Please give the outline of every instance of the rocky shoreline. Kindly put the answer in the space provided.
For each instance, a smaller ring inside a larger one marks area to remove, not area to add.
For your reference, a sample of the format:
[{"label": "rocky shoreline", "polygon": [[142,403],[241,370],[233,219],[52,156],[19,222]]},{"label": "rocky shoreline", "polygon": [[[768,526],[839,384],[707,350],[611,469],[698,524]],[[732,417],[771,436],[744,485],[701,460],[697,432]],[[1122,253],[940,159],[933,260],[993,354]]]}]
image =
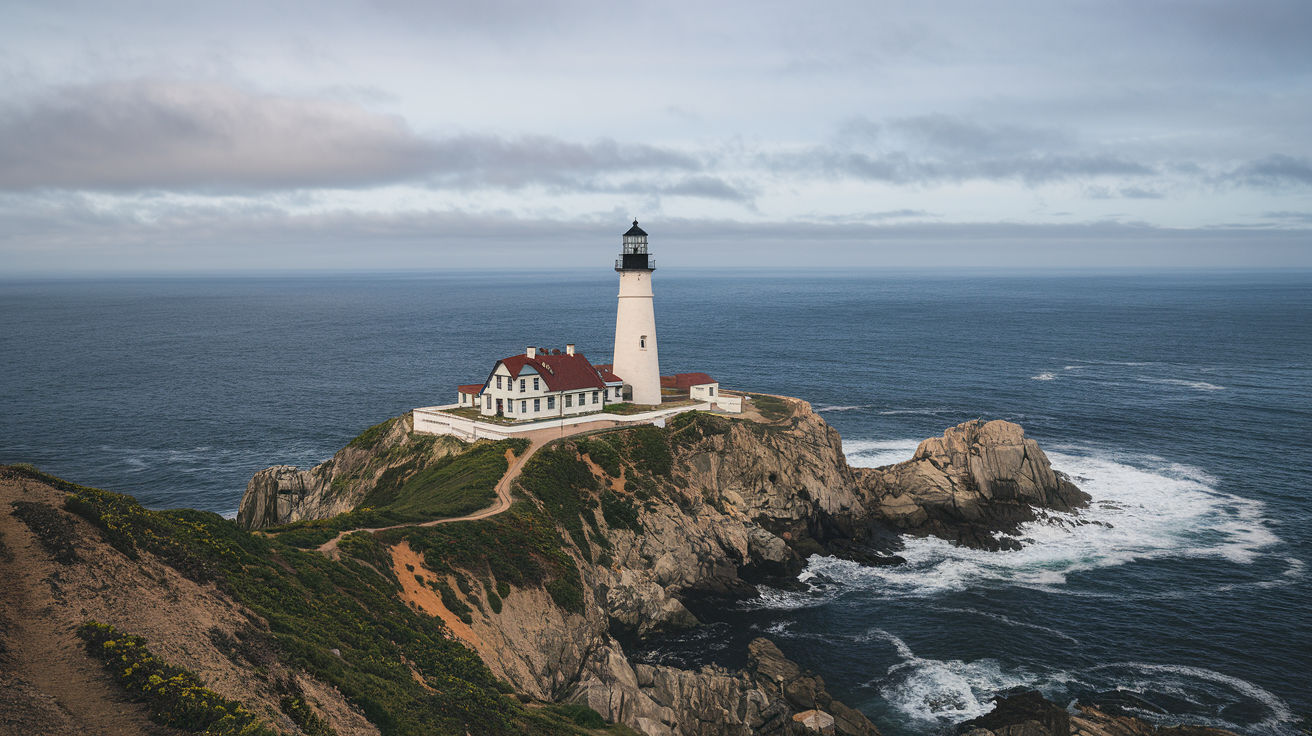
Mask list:
[{"label": "rocky shoreline", "polygon": [[[766,733],[801,713],[817,710],[819,722],[832,718],[837,734],[876,733],[865,717],[826,696],[820,678],[800,678],[811,685],[791,685],[795,665],[775,663],[773,644],[753,642],[752,667],[736,673],[713,668],[692,672],[630,662],[624,643],[701,624],[688,606],[712,599],[754,597],[760,584],[792,588],[811,554],[834,555],[866,564],[898,564],[901,535],[935,535],[966,546],[997,550],[1019,546],[1009,535],[1047,509],[1066,511],[1085,505],[1089,497],[1053,469],[1040,448],[1018,425],[1002,421],[964,423],[920,444],[911,460],[882,468],[851,468],[844,459],[840,436],[802,401],[787,398],[788,415],[774,421],[747,421],[706,414],[688,415],[665,430],[660,439],[668,449],[668,471],[652,473],[627,456],[616,478],[601,469],[598,440],[561,440],[551,451],[587,464],[600,489],[583,492],[592,503],[608,492],[634,504],[640,526],[627,528],[594,511],[586,521],[601,536],[568,544],[582,580],[585,602],[579,613],[561,611],[547,596],[513,595],[500,615],[474,616],[468,626],[479,653],[495,674],[536,698],[584,703],[605,717],[650,735]],[[406,416],[373,430],[378,439],[367,451],[355,445],[310,471],[275,466],[254,476],[238,519],[247,526],[332,516],[354,507],[387,473],[414,472],[460,449],[442,437],[418,463],[404,451],[415,439]],[[416,571],[423,576],[437,575],[442,563]],[[520,488],[529,503],[543,503]]]}]

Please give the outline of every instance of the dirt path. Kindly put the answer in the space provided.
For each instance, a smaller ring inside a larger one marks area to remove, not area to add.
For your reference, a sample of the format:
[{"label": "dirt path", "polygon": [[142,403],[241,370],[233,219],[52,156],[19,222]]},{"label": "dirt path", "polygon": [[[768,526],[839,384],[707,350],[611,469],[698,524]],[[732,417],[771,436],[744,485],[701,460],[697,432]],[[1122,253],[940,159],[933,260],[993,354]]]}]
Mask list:
[{"label": "dirt path", "polygon": [[100,663],[86,654],[73,630],[60,615],[63,598],[52,590],[51,581],[61,578],[64,570],[51,561],[25,526],[10,514],[9,500],[26,498],[25,488],[41,485],[33,481],[6,479],[0,516],[0,582],[0,728],[0,736],[99,734],[132,736],[182,733],[150,722],[146,706],[127,701],[122,690],[110,680]]},{"label": "dirt path", "polygon": [[372,533],[392,529],[408,527],[426,527],[442,524],[485,519],[504,512],[510,508],[513,502],[511,487],[530,457],[540,448],[551,441],[596,430],[620,426],[625,423],[608,420],[539,430],[518,435],[530,440],[530,446],[511,463],[507,471],[495,488],[497,500],[491,507],[466,516],[411,523],[399,524],[385,527],[358,529],[344,531],[318,548],[319,552],[334,558],[338,556],[337,545],[345,535],[361,531]]}]

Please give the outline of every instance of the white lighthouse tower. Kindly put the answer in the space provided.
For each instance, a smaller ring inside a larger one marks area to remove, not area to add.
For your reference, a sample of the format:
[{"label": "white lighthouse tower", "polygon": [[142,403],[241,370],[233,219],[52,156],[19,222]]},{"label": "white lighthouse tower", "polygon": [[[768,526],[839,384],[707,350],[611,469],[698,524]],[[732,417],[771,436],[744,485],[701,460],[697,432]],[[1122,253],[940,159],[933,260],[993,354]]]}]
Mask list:
[{"label": "white lighthouse tower", "polygon": [[613,373],[623,380],[623,398],[638,404],[656,405],[661,403],[661,389],[651,277],[655,269],[655,260],[649,258],[646,232],[641,229],[635,219],[632,228],[624,234],[621,256],[616,260],[615,269],[620,275],[620,279],[613,359]]}]

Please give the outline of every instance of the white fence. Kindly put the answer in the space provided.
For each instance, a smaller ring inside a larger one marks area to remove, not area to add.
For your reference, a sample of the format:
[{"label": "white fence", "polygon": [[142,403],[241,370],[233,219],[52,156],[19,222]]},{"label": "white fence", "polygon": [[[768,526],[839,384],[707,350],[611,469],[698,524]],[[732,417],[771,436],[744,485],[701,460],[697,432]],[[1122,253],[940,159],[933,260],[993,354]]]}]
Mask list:
[{"label": "white fence", "polygon": [[[502,425],[470,419],[450,414],[444,410],[460,408],[459,404],[419,408],[413,409],[414,431],[442,435],[452,435],[469,442],[479,439],[490,439],[499,440],[541,429],[558,428],[601,421],[611,421],[621,425],[654,424],[664,427],[664,421],[668,418],[687,411],[710,411],[714,406],[708,402],[628,415],[621,415],[605,412],[593,414],[570,416],[515,425]],[[741,399],[737,399],[737,411],[741,412]]]}]

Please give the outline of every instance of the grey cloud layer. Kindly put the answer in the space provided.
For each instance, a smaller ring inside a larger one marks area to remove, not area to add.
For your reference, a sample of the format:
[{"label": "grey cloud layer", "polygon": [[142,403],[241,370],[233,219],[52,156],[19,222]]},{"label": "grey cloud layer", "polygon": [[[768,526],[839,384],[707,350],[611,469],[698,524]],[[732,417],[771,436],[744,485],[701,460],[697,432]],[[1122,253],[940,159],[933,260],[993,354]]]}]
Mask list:
[{"label": "grey cloud layer", "polygon": [[[35,209],[28,198],[0,197],[0,217],[9,225],[0,236],[14,273],[67,270],[70,257],[87,270],[161,270],[225,268],[485,268],[500,261],[491,254],[513,254],[516,268],[599,267],[598,249],[614,242],[627,212],[610,212],[579,220],[521,219],[456,212],[361,213],[344,211],[298,216],[259,205],[240,212],[221,207],[190,207],[154,212],[148,219],[100,210],[79,195],[48,197]],[[1306,230],[1231,228],[1180,230],[1114,222],[1056,225],[1013,223],[923,223],[894,225],[865,223],[779,222],[748,224],[731,219],[662,219],[653,246],[671,262],[691,267],[738,267],[745,261],[792,267],[1010,268],[1129,267],[1312,267],[1312,242]],[[53,225],[65,246],[52,251],[45,246]],[[1306,217],[1308,213],[1270,213],[1276,217]]]},{"label": "grey cloud layer", "polygon": [[158,81],[142,81],[64,89],[27,105],[12,105],[0,113],[0,188],[11,190],[46,188],[103,190],[218,187],[258,189],[353,187],[422,180],[444,187],[517,187],[538,182],[566,188],[598,189],[588,176],[658,171],[675,177],[659,185],[674,192],[681,187],[717,196],[736,195],[724,184],[716,192],[705,177],[687,177],[702,166],[688,155],[654,146],[618,143],[610,139],[578,144],[546,136],[527,136],[510,139],[489,135],[465,135],[433,141],[417,135],[399,118],[371,113],[355,105],[332,101],[249,94],[232,86]]}]

